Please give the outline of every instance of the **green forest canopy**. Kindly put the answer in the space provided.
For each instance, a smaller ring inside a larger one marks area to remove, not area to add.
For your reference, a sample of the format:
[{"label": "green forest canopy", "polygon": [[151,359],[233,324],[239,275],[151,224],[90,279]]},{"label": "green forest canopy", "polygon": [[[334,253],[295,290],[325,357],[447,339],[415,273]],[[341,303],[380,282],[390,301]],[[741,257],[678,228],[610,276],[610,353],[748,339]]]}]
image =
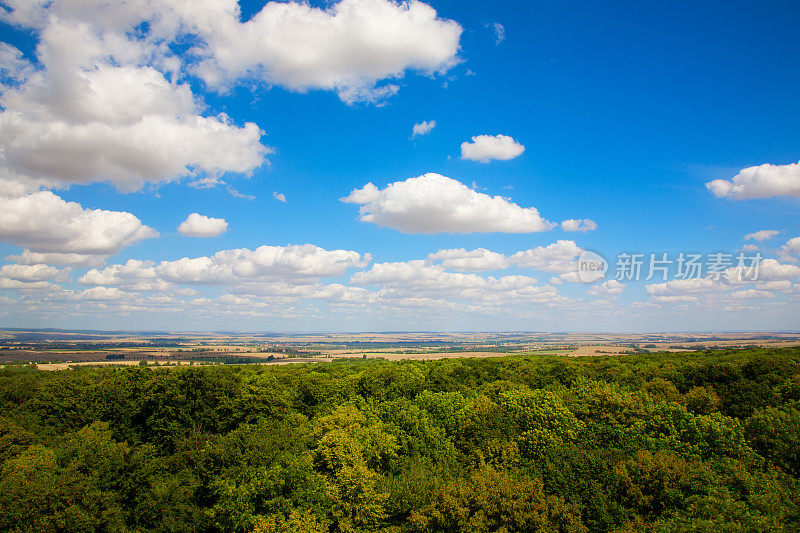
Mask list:
[{"label": "green forest canopy", "polygon": [[340,532],[527,531],[800,531],[800,349],[756,349],[586,358],[540,356],[395,362],[377,360],[274,366],[84,368],[50,373],[29,366],[0,369],[0,531],[253,531]]}]

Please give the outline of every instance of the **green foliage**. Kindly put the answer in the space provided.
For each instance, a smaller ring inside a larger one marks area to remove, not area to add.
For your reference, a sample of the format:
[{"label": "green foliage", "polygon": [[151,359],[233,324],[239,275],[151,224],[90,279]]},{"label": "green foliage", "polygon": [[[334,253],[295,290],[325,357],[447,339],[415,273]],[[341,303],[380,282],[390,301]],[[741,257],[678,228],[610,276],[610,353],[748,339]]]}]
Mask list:
[{"label": "green foliage", "polygon": [[751,349],[672,354],[645,354],[590,358],[542,356],[397,362],[374,360],[276,366],[248,366],[85,368],[47,373],[27,365],[0,369],[0,531],[344,532],[525,531],[799,531],[800,523],[800,349]]},{"label": "green foliage", "polygon": [[749,444],[770,463],[795,477],[800,477],[800,409],[797,402],[793,402],[779,408],[769,407],[758,411],[748,419],[746,426],[746,434]]}]

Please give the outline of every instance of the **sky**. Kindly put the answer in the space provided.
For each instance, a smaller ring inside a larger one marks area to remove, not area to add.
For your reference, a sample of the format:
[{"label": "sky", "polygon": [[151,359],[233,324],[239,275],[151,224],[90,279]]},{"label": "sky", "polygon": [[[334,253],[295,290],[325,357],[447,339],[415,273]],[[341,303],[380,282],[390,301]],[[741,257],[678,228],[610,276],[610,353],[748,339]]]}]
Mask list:
[{"label": "sky", "polygon": [[3,0],[0,23],[0,326],[117,330],[222,331],[797,331],[800,320],[800,6],[795,2],[512,2],[352,0],[317,2],[134,0],[123,3],[94,0]]}]

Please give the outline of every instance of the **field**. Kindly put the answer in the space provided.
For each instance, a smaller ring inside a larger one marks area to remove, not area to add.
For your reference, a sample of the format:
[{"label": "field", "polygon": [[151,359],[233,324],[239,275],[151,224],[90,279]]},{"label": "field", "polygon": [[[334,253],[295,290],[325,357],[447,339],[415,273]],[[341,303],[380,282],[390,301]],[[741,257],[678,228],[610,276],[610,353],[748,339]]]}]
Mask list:
[{"label": "field", "polygon": [[0,364],[36,362],[41,370],[61,370],[93,363],[129,365],[147,361],[151,364],[282,364],[296,362],[330,362],[339,359],[431,360],[465,357],[501,357],[511,355],[548,355],[597,356],[655,352],[683,352],[695,350],[754,347],[783,347],[800,346],[800,334],[777,332],[636,334],[540,333],[442,333],[426,332],[386,333],[275,334],[124,332],[99,332],[16,330],[0,330]]},{"label": "field", "polygon": [[202,364],[143,366],[124,359],[125,366],[87,364],[60,372],[44,372],[29,364],[12,363],[0,370],[0,531],[421,532],[558,531],[562,532],[683,531],[800,531],[800,348],[722,348],[690,352],[622,353],[606,340],[585,357],[580,347],[563,349],[566,356],[546,355],[544,347],[525,355],[453,348],[448,352],[417,346],[411,356],[429,360],[387,361],[385,348],[368,347],[377,356],[363,360],[364,351],[279,360],[298,364]]}]

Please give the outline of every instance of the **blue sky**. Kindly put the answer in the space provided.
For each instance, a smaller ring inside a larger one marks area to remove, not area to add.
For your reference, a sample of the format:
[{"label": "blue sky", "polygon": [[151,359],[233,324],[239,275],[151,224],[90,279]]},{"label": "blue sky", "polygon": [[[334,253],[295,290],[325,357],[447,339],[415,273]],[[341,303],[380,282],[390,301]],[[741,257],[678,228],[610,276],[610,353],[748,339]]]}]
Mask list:
[{"label": "blue sky", "polygon": [[[441,2],[397,4],[387,0],[351,0],[322,4],[243,2],[216,0],[188,15],[167,0],[100,7],[90,0],[8,3],[2,31],[1,195],[0,236],[4,271],[0,271],[1,325],[111,329],[230,330],[796,330],[800,313],[800,225],[800,128],[800,7],[794,2],[617,3],[575,2]],[[758,279],[678,280],[613,280],[618,253],[741,253],[766,257]],[[605,279],[583,284],[574,278],[576,261],[583,249],[600,253],[611,265]],[[218,220],[182,233],[177,228],[192,213],[226,221],[224,233]],[[461,146],[476,136],[488,162],[467,158]],[[377,188],[357,204],[340,201],[369,182]],[[429,133],[411,137],[414,124],[436,121]],[[584,231],[565,231],[561,221],[582,219]],[[237,257],[211,258],[220,251],[240,249]],[[359,207],[374,221],[360,221]]]}]

